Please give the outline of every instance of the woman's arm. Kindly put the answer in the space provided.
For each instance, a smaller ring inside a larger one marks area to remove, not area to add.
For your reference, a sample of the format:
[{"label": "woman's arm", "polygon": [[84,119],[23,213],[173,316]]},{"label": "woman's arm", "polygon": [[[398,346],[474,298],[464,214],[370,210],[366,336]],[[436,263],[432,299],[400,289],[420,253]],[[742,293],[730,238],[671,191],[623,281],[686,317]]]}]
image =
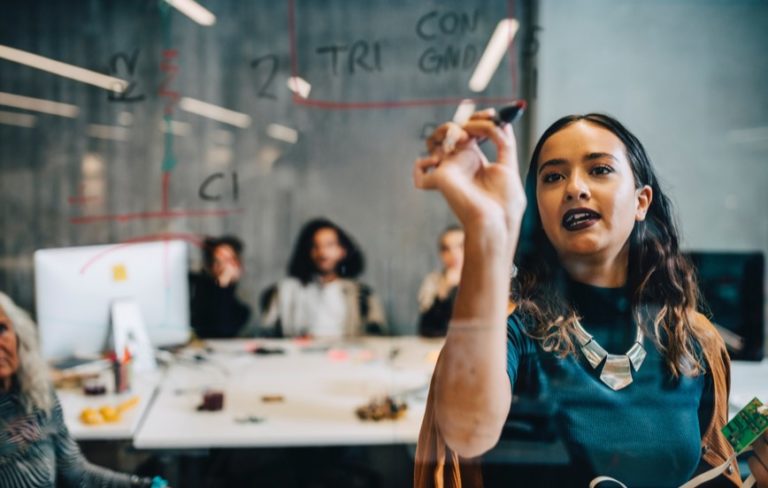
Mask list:
[{"label": "woman's arm", "polygon": [[768,431],[759,438],[753,443],[754,455],[749,458],[748,462],[750,470],[756,481],[756,488],[768,488]]},{"label": "woman's arm", "polygon": [[[506,371],[506,321],[511,267],[526,201],[517,163],[515,140],[510,127],[499,128],[489,119],[494,113],[486,111],[474,115],[458,136],[458,149],[447,154],[440,148],[440,141],[450,130],[447,125],[439,128],[429,143],[434,150],[432,155],[416,162],[414,176],[416,187],[424,189],[435,189],[441,192],[465,229],[465,259],[453,314],[439,364],[434,372],[435,415],[438,427],[448,446],[463,457],[474,457],[492,448],[498,440],[511,403],[511,386]],[[498,163],[489,164],[476,144],[476,138],[488,138],[497,146]]]},{"label": "woman's arm", "polygon": [[56,399],[52,412],[53,432],[52,436],[56,458],[55,462],[57,479],[64,487],[94,487],[115,488],[148,487],[152,484],[149,478],[142,478],[112,471],[89,463],[82,454],[78,446],[69,433],[63,419],[63,415],[59,401]]}]

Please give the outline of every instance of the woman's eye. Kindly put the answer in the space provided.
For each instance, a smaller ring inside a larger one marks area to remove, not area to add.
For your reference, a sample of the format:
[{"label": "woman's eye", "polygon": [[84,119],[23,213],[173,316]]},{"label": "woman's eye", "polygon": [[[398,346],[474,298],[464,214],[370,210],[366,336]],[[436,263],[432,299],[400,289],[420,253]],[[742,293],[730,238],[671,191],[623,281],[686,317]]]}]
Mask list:
[{"label": "woman's eye", "polygon": [[596,175],[605,175],[613,172],[612,168],[608,166],[597,166],[592,169],[592,173]]},{"label": "woman's eye", "polygon": [[8,330],[8,325],[4,323],[0,323],[0,334],[2,334]]},{"label": "woman's eye", "polygon": [[552,183],[558,181],[562,177],[560,174],[556,173],[548,173],[550,174],[546,174],[542,177],[542,181],[545,183]]}]

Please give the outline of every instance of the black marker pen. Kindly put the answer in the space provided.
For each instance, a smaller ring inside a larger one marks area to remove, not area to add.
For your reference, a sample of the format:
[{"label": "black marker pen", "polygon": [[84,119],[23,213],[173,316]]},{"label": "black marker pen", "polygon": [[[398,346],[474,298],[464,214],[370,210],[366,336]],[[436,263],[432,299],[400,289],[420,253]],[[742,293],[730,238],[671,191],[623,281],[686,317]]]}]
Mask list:
[{"label": "black marker pen", "polygon": [[491,119],[496,125],[500,127],[505,124],[510,124],[519,119],[527,107],[527,103],[523,100],[518,100],[512,104],[504,106],[498,109],[496,115]]}]

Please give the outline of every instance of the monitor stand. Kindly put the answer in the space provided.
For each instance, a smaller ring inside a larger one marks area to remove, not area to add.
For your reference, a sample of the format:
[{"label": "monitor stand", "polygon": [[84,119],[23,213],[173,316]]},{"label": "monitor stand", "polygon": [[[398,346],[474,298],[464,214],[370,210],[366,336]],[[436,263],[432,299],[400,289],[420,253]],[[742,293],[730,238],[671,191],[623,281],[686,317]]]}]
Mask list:
[{"label": "monitor stand", "polygon": [[137,302],[133,298],[115,299],[111,304],[111,319],[113,343],[117,357],[122,360],[126,350],[130,351],[133,362],[133,371],[137,373],[156,370],[156,363],[154,355],[154,351],[148,336],[146,326]]}]

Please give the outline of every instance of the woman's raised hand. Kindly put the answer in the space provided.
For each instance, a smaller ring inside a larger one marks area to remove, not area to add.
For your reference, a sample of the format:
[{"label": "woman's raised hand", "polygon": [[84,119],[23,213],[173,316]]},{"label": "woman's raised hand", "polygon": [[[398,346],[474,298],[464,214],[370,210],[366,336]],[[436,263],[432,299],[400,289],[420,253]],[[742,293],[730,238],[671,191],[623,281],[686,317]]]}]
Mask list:
[{"label": "woman's raised hand", "polygon": [[[450,122],[439,127],[426,142],[430,155],[415,162],[413,172],[415,187],[422,189],[433,189],[441,192],[451,208],[466,230],[501,225],[508,232],[519,225],[527,201],[519,173],[515,138],[510,125],[497,126],[492,119],[495,114],[493,108],[475,113],[463,127]],[[478,142],[486,138],[495,144],[498,156],[497,163],[490,163],[479,148]]]}]

